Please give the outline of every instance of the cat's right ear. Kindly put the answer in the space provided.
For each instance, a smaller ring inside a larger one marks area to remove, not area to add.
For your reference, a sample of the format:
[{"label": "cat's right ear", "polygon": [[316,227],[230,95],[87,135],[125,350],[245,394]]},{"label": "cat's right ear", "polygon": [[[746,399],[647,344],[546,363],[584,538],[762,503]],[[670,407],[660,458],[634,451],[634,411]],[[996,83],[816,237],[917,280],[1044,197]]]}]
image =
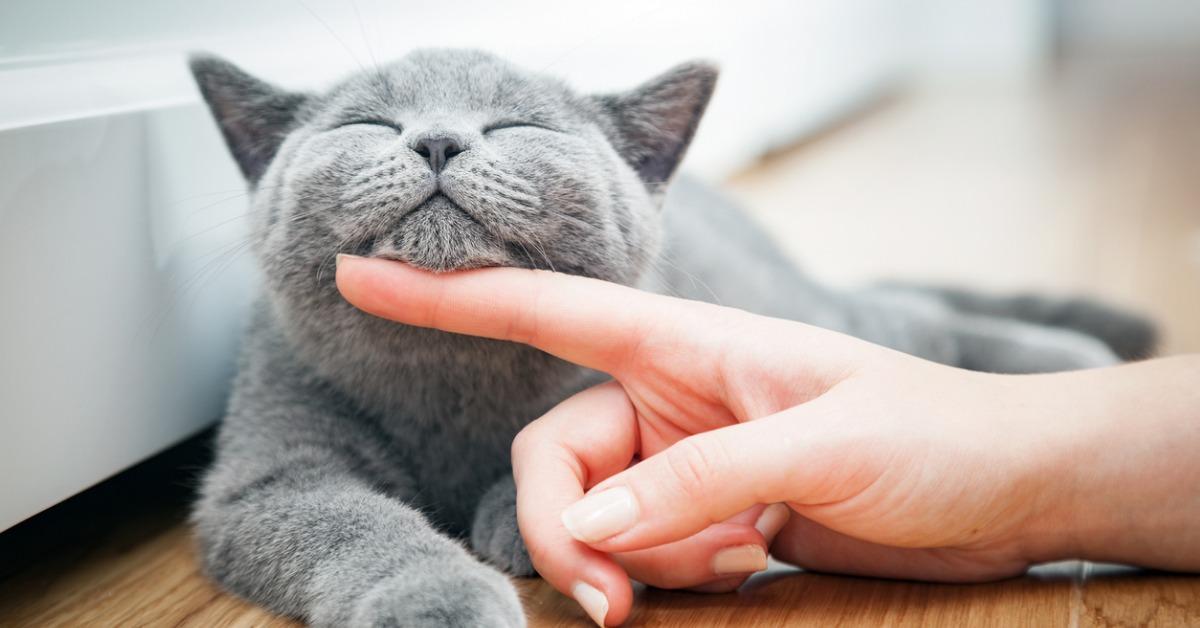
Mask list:
[{"label": "cat's right ear", "polygon": [[714,90],[718,74],[717,67],[710,63],[699,61],[680,65],[628,92],[597,96],[595,100],[610,122],[608,133],[614,145],[647,184],[654,185],[665,183],[675,171],[693,137]]},{"label": "cat's right ear", "polygon": [[198,54],[190,56],[189,65],[200,91],[219,127],[229,148],[247,181],[255,185],[267,168],[281,144],[295,124],[298,112],[307,99],[305,95],[284,91],[254,77],[224,59],[212,55]]}]

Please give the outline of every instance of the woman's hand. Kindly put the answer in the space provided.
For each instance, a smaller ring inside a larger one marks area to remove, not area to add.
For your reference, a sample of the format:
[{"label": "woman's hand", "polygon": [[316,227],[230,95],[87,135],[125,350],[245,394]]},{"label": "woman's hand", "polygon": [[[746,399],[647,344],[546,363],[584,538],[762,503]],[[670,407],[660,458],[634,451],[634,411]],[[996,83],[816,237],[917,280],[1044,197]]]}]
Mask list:
[{"label": "woman's hand", "polygon": [[[1147,557],[1158,566],[1197,565],[1200,557],[1169,552],[1153,554],[1125,532],[1142,524],[1129,514],[1130,501],[1163,510],[1161,489],[1119,499],[1104,496],[1134,486],[1146,465],[1162,464],[1160,454],[1200,443],[1199,424],[1142,435],[1133,457],[1110,453],[1130,443],[1127,414],[1112,411],[1129,395],[1140,401],[1137,384],[1108,374],[1120,369],[1042,376],[991,376],[940,366],[820,329],[725,308],[653,295],[608,283],[538,271],[499,268],[438,276],[391,262],[346,258],[339,263],[338,286],[347,299],[364,310],[404,323],[530,344],[561,358],[609,373],[616,380],[573,396],[525,429],[513,446],[520,526],[536,568],[555,587],[579,600],[598,621],[615,625],[628,615],[632,598],[626,573],[659,584],[723,589],[740,584],[745,573],[721,573],[724,566],[757,567],[754,549],[769,545],[775,557],[807,568],[856,574],[955,581],[987,580],[1018,574],[1034,562],[1070,556]],[[1176,499],[1160,525],[1168,529],[1200,512],[1195,490],[1200,471],[1195,464],[1168,474],[1183,477],[1186,499]],[[1142,376],[1157,383],[1198,374],[1194,362]],[[1170,418],[1200,407],[1200,399],[1187,398],[1167,408]]]}]

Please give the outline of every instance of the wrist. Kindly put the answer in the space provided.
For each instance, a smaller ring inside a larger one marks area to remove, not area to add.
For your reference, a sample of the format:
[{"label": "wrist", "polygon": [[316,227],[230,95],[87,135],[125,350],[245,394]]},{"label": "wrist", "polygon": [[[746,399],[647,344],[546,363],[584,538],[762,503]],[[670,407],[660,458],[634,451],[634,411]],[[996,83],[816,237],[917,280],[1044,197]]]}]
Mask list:
[{"label": "wrist", "polygon": [[1071,559],[1126,563],[1169,569],[1200,569],[1200,539],[1195,532],[1200,521],[1200,463],[1194,453],[1200,445],[1200,392],[1195,392],[1200,381],[1200,362],[1194,358],[1163,360],[1111,368],[1023,378],[1028,390],[1021,407],[1034,415],[1031,445],[1042,458],[1027,527],[1022,533],[1024,556],[1031,562]]},{"label": "wrist", "polygon": [[1072,404],[1072,398],[1092,393],[1082,387],[1074,374],[1051,374],[1024,377],[1018,410],[1030,414],[1024,444],[1036,461],[1031,465],[1033,477],[1028,483],[1032,488],[1031,506],[1025,527],[1020,533],[1023,558],[1031,564],[1085,558],[1098,539],[1115,535],[1120,524],[1112,518],[1098,515],[1105,507],[1088,499],[1104,481],[1099,476],[1096,461],[1102,456],[1113,430],[1106,420],[1099,420],[1078,404]]},{"label": "wrist", "polygon": [[1064,385],[1074,383],[1061,381],[1059,374],[1044,375],[994,375],[1003,403],[996,403],[996,419],[1004,436],[1003,458],[1011,461],[1005,473],[1008,484],[1006,504],[1018,504],[1015,529],[1007,530],[1008,540],[1017,559],[1028,565],[1080,557],[1082,550],[1075,520],[1086,517],[1080,510],[1087,504],[1079,496],[1087,490],[1080,485],[1087,478],[1081,477],[1080,469],[1085,468],[1095,446],[1090,442],[1097,436],[1082,434],[1073,412],[1063,410],[1061,398],[1075,393],[1063,390]]}]

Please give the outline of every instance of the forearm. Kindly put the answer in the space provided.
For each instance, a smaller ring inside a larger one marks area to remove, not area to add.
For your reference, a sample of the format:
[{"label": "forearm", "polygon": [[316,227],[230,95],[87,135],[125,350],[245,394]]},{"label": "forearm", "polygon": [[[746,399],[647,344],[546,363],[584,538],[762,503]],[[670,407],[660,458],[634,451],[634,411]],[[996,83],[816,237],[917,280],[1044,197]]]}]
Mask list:
[{"label": "forearm", "polygon": [[1036,560],[1075,558],[1184,571],[1200,571],[1200,354],[1144,362],[1103,369],[1029,378],[1034,398],[1044,400],[1044,421],[1053,426],[1044,433],[1060,455],[1046,470],[1040,501],[1044,507],[1033,523]]}]

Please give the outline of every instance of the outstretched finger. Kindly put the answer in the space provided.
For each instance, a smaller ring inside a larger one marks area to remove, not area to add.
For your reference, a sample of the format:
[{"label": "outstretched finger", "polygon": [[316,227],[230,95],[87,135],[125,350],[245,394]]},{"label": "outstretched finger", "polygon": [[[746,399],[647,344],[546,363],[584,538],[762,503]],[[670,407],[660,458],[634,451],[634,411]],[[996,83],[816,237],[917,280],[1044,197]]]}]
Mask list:
[{"label": "outstretched finger", "polygon": [[[599,280],[545,271],[510,268],[491,268],[438,274],[393,261],[339,254],[337,265],[337,287],[349,303],[371,314],[410,325],[529,344],[571,362],[611,373],[622,364],[650,337],[660,343],[664,337],[683,341],[712,334],[714,312],[731,310],[697,302],[658,295]],[[709,334],[688,334],[687,325],[703,325]]]}]

